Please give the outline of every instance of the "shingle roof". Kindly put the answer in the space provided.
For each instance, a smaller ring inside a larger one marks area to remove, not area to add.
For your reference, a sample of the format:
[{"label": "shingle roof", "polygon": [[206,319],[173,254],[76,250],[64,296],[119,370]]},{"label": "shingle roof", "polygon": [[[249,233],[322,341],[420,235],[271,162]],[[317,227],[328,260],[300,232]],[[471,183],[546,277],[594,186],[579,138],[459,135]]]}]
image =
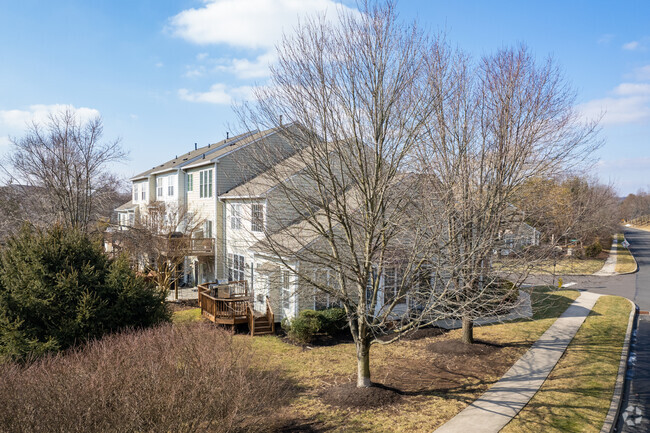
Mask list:
[{"label": "shingle roof", "polygon": [[115,209],[115,211],[131,210],[137,207],[138,206],[131,201],[128,202],[123,204]]},{"label": "shingle roof", "polygon": [[304,149],[303,151],[299,152],[284,160],[277,163],[274,167],[242,184],[219,196],[223,199],[229,199],[245,197],[262,197],[281,182],[285,181],[298,173],[306,167],[309,156],[304,153],[308,150]]},{"label": "shingle roof", "polygon": [[225,149],[231,150],[234,145],[240,146],[248,139],[258,131],[250,131],[245,133],[232,137],[222,142],[214,143],[208,145],[177,156],[177,157],[162,164],[156,166],[131,178],[132,181],[143,179],[152,174],[178,168],[186,165],[201,157],[203,155],[210,155],[211,158],[217,151]]}]

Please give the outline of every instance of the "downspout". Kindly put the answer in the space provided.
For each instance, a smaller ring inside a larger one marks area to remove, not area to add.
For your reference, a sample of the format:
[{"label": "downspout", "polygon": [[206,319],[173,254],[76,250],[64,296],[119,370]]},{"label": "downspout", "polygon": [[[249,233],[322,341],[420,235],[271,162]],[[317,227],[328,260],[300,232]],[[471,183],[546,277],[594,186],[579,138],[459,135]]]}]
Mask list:
[{"label": "downspout", "polygon": [[296,271],[294,276],[295,280],[294,287],[294,317],[298,317],[299,311],[299,290],[298,284],[300,279],[299,276],[299,268],[300,262],[296,260],[295,269]]},{"label": "downspout", "polygon": [[[226,275],[224,265],[225,249],[226,245],[225,238],[225,221],[222,217],[222,232],[219,234],[218,225],[218,213],[219,205],[218,174],[218,161],[215,161],[214,166],[214,190],[215,198],[214,202],[215,206],[215,225],[214,229],[215,245],[215,279],[219,279],[218,269],[221,267],[222,272],[221,274],[223,278]],[[222,262],[220,267],[219,265],[219,251],[217,248],[219,235],[221,236],[222,246]],[[223,216],[225,216],[225,212]]]}]

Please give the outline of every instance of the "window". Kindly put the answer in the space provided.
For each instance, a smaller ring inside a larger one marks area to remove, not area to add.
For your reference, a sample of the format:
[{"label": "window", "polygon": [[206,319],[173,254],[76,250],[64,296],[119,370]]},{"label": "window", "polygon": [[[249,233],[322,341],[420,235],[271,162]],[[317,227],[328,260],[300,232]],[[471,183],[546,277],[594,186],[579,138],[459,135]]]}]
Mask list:
[{"label": "window", "polygon": [[384,271],[383,292],[384,292],[384,303],[386,304],[390,303],[397,298],[399,285],[398,284],[398,276],[395,268],[386,268]]},{"label": "window", "polygon": [[281,287],[281,303],[285,318],[287,313],[290,309],[291,305],[290,301],[291,301],[290,275],[288,271],[283,270],[281,273],[281,279],[280,283]]},{"label": "window", "polygon": [[133,186],[133,196],[132,200],[133,202],[137,202],[138,198],[138,186],[139,185],[135,184]]},{"label": "window", "polygon": [[187,191],[193,191],[193,174],[187,174]]},{"label": "window", "polygon": [[241,204],[232,204],[231,207],[231,229],[236,230],[242,229],[241,228]]},{"label": "window", "polygon": [[135,213],[132,211],[131,210],[128,214],[128,224],[129,226],[133,226],[135,221]]},{"label": "window", "polygon": [[212,236],[212,221],[210,220],[206,220],[204,223],[204,237],[209,238],[213,237]]},{"label": "window", "polygon": [[199,184],[200,192],[200,198],[207,198],[212,197],[213,172],[214,170],[210,169],[208,170],[204,170],[200,172],[200,186]]},{"label": "window", "polygon": [[177,182],[177,175],[171,175],[167,177],[167,196],[169,197],[173,197],[174,195],[175,185]]},{"label": "window", "polygon": [[[334,293],[336,293],[339,287],[339,282],[336,272],[327,268],[326,270],[318,270],[314,272],[314,281],[318,284],[324,284]],[[321,310],[336,307],[341,307],[340,303],[336,301],[336,296],[331,295],[317,288],[314,288],[314,310]]]},{"label": "window", "polygon": [[142,201],[146,201],[147,197],[146,190],[146,186],[147,185],[143,184],[141,190],[141,199]]},{"label": "window", "polygon": [[252,204],[251,223],[251,230],[255,232],[262,232],[264,229],[264,204]]},{"label": "window", "polygon": [[157,176],[156,181],[157,197],[159,198],[163,197],[163,178]]},{"label": "window", "polygon": [[229,281],[240,281],[245,279],[245,265],[244,256],[236,254],[228,254],[228,277]]}]

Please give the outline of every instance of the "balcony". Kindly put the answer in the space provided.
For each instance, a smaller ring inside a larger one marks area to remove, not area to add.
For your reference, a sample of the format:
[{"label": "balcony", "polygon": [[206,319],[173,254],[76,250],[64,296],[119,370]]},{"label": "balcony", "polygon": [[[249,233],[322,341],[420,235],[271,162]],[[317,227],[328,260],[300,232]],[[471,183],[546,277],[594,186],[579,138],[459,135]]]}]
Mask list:
[{"label": "balcony", "polygon": [[211,256],[215,254],[215,238],[199,238],[177,237],[167,239],[167,247],[165,250],[168,255],[199,256]]}]

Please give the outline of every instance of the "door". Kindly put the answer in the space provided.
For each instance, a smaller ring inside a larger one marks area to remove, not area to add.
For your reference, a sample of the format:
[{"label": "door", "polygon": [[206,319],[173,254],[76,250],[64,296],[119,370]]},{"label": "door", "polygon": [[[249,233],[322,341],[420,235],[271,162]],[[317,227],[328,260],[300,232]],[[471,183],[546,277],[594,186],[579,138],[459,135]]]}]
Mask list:
[{"label": "door", "polygon": [[290,273],[284,270],[280,272],[280,285],[281,303],[282,317],[294,317],[294,313],[295,295],[292,290],[290,278]]}]

